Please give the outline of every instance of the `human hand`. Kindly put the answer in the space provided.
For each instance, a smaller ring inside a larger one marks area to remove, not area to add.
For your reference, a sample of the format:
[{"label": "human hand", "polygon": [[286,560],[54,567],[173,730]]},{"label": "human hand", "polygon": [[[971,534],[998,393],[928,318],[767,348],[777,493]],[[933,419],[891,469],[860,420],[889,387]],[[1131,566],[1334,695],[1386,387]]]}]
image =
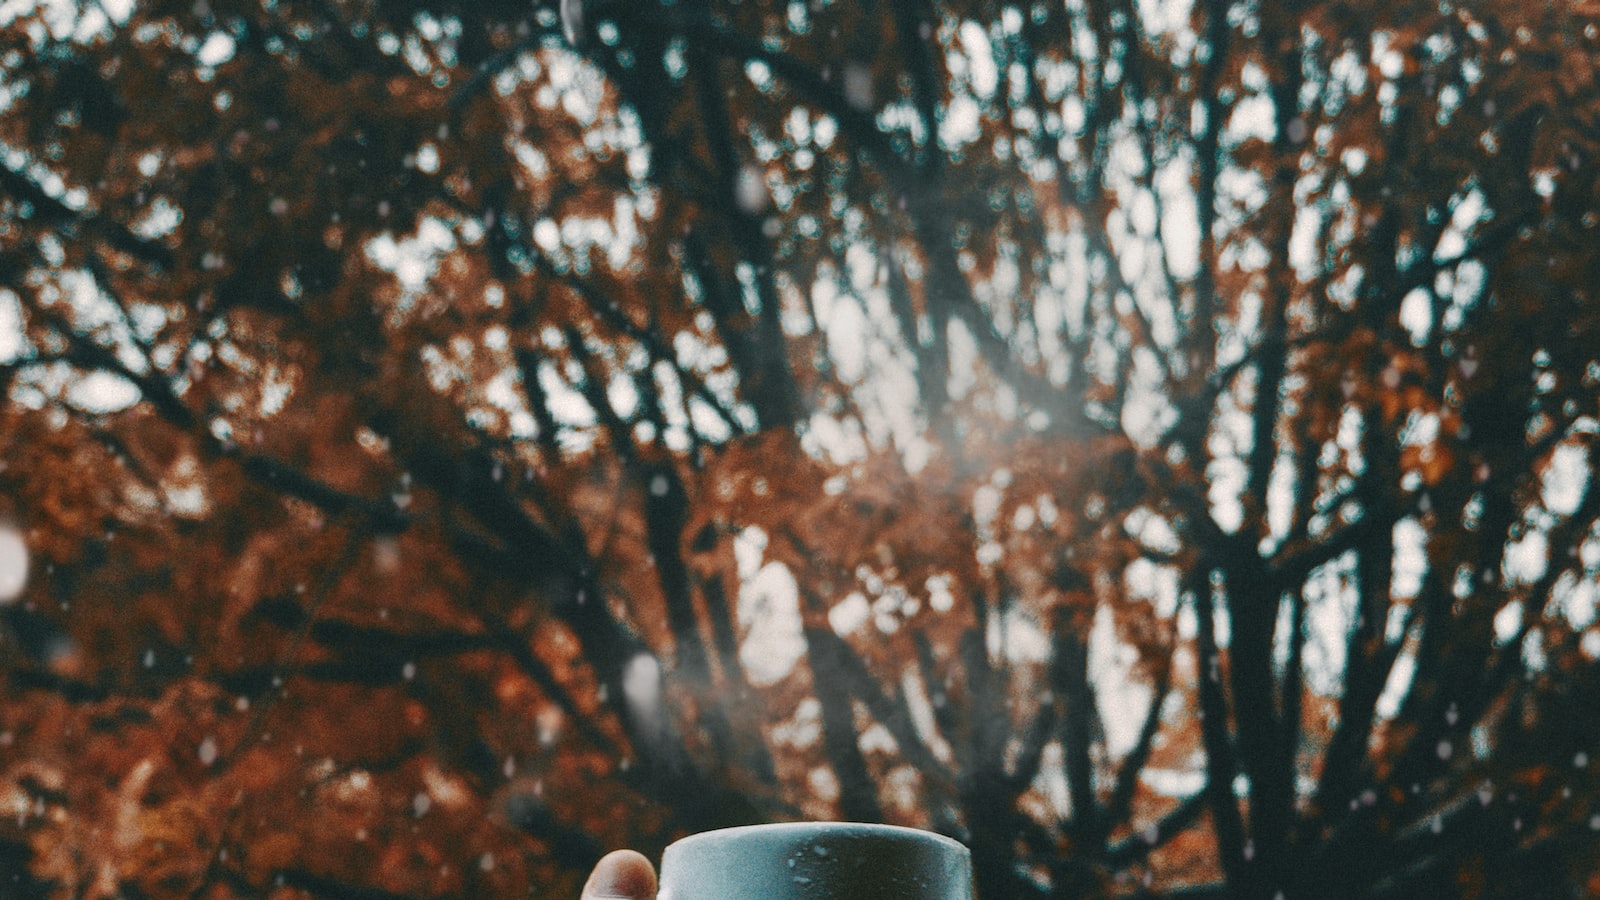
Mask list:
[{"label": "human hand", "polygon": [[630,850],[619,850],[608,854],[599,861],[585,884],[580,900],[654,900],[657,890],[657,879],[652,864],[640,853]]}]

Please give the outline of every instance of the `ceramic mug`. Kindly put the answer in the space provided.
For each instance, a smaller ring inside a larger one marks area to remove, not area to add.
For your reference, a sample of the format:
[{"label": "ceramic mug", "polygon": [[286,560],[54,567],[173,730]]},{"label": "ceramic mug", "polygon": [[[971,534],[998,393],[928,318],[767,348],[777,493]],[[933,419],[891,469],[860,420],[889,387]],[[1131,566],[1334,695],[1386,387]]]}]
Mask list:
[{"label": "ceramic mug", "polygon": [[955,840],[929,832],[895,826],[826,822],[761,825],[723,829],[693,835],[667,846],[662,861],[659,900],[973,900],[970,851]]}]

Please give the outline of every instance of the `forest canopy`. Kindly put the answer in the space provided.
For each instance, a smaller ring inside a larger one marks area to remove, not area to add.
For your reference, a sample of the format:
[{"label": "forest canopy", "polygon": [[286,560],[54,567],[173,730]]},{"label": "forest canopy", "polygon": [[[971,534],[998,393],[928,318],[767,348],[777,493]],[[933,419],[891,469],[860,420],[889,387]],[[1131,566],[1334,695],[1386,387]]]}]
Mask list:
[{"label": "forest canopy", "polygon": [[573,896],[600,853],[731,824],[833,818],[912,825],[953,835],[972,849],[979,897],[1576,897],[1600,894],[1600,487],[1594,482],[1600,402],[1600,4],[1517,0],[1071,0],[1010,4],[890,0],[385,0],[13,0],[0,20],[0,898]]}]

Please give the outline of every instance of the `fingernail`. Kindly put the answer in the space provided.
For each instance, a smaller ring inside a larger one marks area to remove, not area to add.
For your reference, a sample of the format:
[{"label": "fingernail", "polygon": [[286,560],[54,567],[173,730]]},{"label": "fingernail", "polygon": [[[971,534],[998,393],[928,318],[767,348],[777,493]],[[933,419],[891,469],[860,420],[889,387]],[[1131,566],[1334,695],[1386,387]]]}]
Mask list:
[{"label": "fingernail", "polygon": [[603,858],[591,874],[583,896],[600,900],[651,900],[655,891],[655,881],[653,869],[647,860],[641,855],[631,851],[616,851]]}]

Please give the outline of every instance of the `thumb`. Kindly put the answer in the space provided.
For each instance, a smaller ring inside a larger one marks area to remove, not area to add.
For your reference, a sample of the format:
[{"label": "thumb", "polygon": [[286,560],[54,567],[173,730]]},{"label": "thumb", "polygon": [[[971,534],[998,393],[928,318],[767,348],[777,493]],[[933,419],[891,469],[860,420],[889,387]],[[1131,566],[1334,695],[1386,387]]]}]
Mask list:
[{"label": "thumb", "polygon": [[581,900],[601,900],[608,897],[614,900],[654,900],[657,887],[657,879],[651,863],[640,853],[630,850],[619,850],[606,855],[595,867],[583,889]]}]

